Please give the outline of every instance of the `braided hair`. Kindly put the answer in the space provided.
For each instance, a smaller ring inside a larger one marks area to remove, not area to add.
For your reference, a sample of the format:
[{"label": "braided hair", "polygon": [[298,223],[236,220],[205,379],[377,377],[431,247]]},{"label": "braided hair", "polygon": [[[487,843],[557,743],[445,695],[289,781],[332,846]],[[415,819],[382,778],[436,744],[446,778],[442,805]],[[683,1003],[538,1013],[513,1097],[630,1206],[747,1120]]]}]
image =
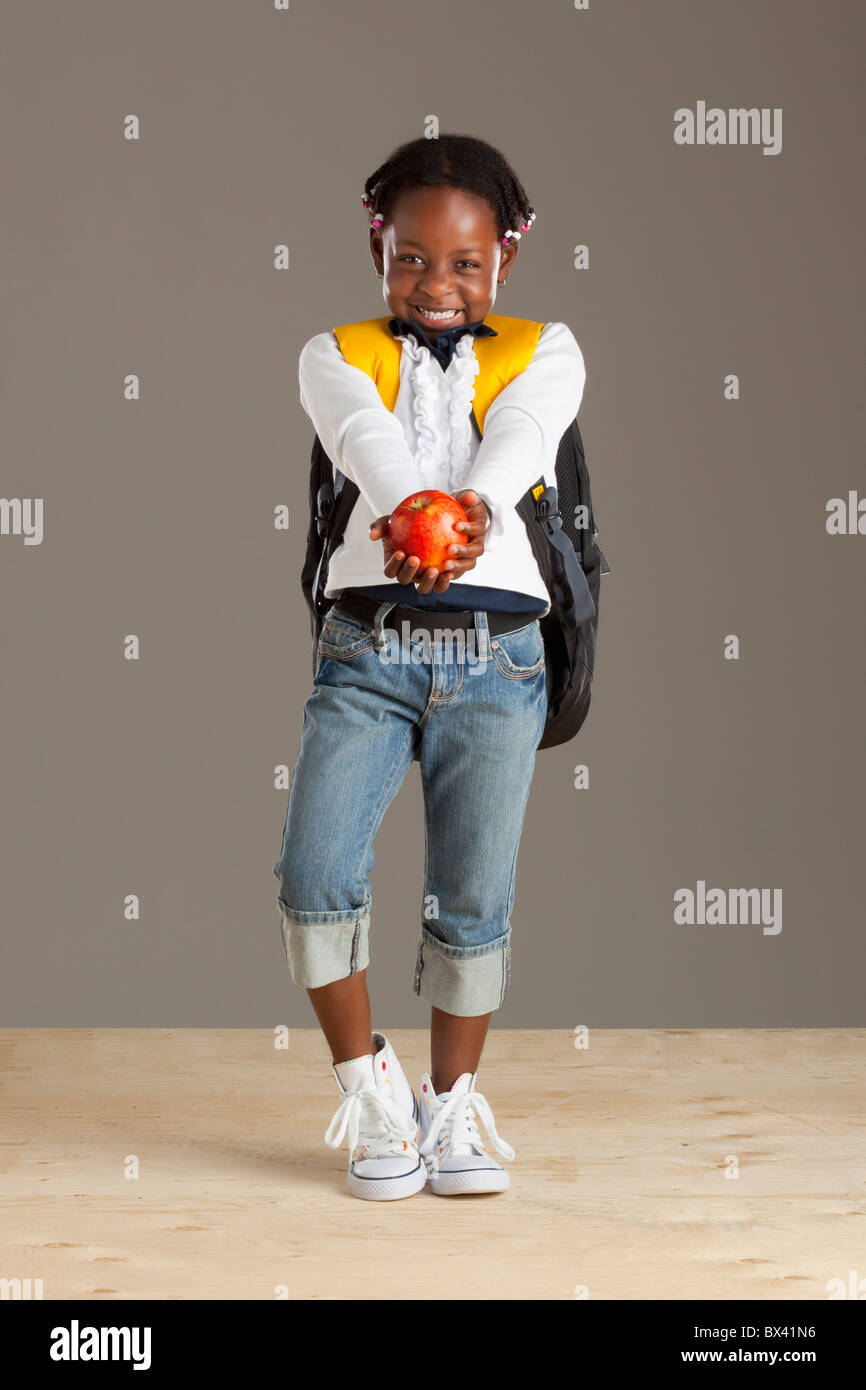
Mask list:
[{"label": "braided hair", "polygon": [[486,141],[468,135],[444,134],[435,139],[419,138],[402,144],[365,181],[364,203],[382,224],[389,220],[398,197],[407,190],[422,186],[459,188],[483,198],[488,202],[495,216],[500,240],[510,231],[535,220],[535,211],[529,204],[526,192],[504,155]]}]

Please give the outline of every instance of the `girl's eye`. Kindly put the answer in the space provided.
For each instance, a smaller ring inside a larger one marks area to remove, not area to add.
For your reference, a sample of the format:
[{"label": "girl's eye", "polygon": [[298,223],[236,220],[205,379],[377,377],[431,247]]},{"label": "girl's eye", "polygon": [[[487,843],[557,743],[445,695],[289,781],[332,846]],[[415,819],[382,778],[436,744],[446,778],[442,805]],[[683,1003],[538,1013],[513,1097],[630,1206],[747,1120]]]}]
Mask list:
[{"label": "girl's eye", "polygon": [[[407,253],[398,257],[400,261],[419,261],[423,258],[413,254]],[[456,263],[460,266],[467,266],[471,268],[480,268],[478,263],[467,260],[463,260]]]}]

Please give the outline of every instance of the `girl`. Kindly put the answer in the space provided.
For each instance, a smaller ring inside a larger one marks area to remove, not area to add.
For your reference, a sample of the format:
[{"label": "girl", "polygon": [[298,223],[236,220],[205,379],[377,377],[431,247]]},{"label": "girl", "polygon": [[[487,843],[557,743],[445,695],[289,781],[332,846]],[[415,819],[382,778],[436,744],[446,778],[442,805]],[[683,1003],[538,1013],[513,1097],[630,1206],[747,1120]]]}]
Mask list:
[{"label": "girl", "polygon": [[[329,1046],[341,1101],[324,1140],[337,1148],[348,1134],[350,1193],[366,1199],[400,1199],[429,1184],[437,1195],[506,1190],[509,1176],[484,1145],[479,1119],[499,1157],[513,1158],[477,1085],[477,1071],[491,1015],[503,1002],[509,982],[511,921],[518,847],[537,749],[547,712],[544,645],[539,622],[551,602],[515,504],[541,475],[554,485],[557,444],[580,405],[586,375],[581,351],[567,325],[487,316],[515,268],[521,236],[536,218],[521,184],[501,152],[476,137],[444,135],[404,143],[368,178],[362,200],[370,219],[370,250],[390,316],[317,334],[302,348],[299,370],[301,401],[330,460],[359,490],[343,539],[331,559],[325,596],[333,601],[324,623],[290,793],[277,874],[281,932],[294,982],[306,988]],[[373,1031],[366,983],[373,839],[384,814],[415,757],[420,764],[425,814],[424,906],[413,988],[431,1004],[431,1065],[415,1095],[386,1036]],[[395,550],[387,535],[388,514],[409,494],[432,488],[452,493],[466,509],[465,537],[439,569],[421,569],[418,557]],[[471,426],[479,339],[530,331],[536,334],[528,363],[488,402],[480,443]],[[379,365],[399,344],[399,387],[390,406],[380,394]],[[358,357],[359,332],[373,355]]]}]

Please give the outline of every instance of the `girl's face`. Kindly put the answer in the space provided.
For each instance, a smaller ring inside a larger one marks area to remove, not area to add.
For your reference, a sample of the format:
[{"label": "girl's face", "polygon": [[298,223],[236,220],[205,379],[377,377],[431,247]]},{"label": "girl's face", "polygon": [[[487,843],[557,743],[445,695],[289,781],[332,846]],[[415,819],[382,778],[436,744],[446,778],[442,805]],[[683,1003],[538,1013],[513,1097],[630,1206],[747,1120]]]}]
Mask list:
[{"label": "girl's face", "polygon": [[391,313],[414,322],[435,338],[437,331],[482,319],[493,307],[498,282],[504,283],[518,251],[518,243],[501,246],[493,210],[484,198],[454,188],[420,187],[405,191],[396,201],[389,223],[378,229],[371,229],[370,246],[376,269],[383,274],[383,295]]}]

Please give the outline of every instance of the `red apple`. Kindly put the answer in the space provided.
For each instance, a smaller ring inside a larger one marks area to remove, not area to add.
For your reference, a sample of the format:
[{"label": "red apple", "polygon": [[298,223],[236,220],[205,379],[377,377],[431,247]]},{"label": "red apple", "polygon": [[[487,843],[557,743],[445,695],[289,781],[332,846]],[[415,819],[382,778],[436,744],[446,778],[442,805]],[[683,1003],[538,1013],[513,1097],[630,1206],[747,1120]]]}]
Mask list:
[{"label": "red apple", "polygon": [[469,520],[466,511],[455,498],[444,492],[432,489],[415,493],[406,498],[392,511],[389,521],[389,535],[394,547],[409,556],[417,556],[420,561],[420,569],[435,568],[440,570],[446,560],[456,558],[448,554],[448,546],[467,542],[466,533],[455,530],[456,523]]}]

